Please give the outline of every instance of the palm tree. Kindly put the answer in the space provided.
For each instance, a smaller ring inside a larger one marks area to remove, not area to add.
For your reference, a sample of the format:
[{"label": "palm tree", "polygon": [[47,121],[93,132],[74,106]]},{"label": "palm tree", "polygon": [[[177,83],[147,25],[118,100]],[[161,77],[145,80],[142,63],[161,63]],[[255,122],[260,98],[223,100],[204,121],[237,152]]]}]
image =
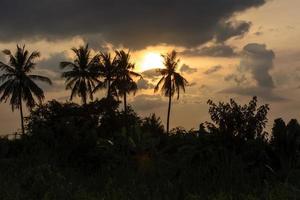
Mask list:
[{"label": "palm tree", "polygon": [[169,122],[170,118],[171,102],[172,98],[176,92],[177,94],[177,99],[179,99],[180,89],[182,89],[185,93],[185,86],[187,86],[188,82],[180,73],[176,72],[176,69],[180,60],[177,57],[177,53],[174,49],[172,52],[162,56],[164,59],[164,64],[166,68],[157,70],[162,76],[158,83],[154,89],[154,92],[156,92],[161,88],[162,93],[167,97],[169,98],[168,110],[167,119],[167,135],[169,132]]},{"label": "palm tree", "polygon": [[30,74],[37,64],[33,61],[41,55],[38,51],[34,51],[30,54],[25,48],[25,44],[22,48],[17,45],[17,49],[14,55],[12,54],[10,50],[4,50],[3,53],[9,57],[9,62],[10,63],[6,64],[0,61],[0,69],[3,73],[0,77],[0,82],[4,82],[0,87],[0,93],[1,95],[0,102],[5,102],[10,98],[10,104],[12,107],[12,112],[15,109],[19,109],[20,113],[22,133],[23,135],[25,133],[24,126],[24,122],[22,104],[22,100],[26,103],[27,108],[33,108],[36,104],[35,97],[41,104],[45,97],[43,90],[33,81],[40,81],[45,82],[51,85],[52,83],[50,79],[43,76]]},{"label": "palm tree", "polygon": [[86,46],[81,46],[77,49],[78,48],[72,48],[72,50],[75,54],[75,58],[73,62],[64,61],[59,64],[62,69],[69,69],[69,71],[62,72],[62,76],[65,80],[67,90],[71,90],[70,101],[76,95],[81,98],[83,104],[86,104],[88,98],[93,100],[93,92],[95,85],[101,83],[98,79],[99,75],[99,71],[98,67],[99,67],[100,56],[101,55],[97,54],[91,58],[91,52],[87,44]]},{"label": "palm tree", "polygon": [[116,56],[112,58],[110,53],[101,53],[100,56],[101,60],[99,68],[100,74],[100,76],[104,78],[103,82],[101,82],[95,87],[94,92],[104,88],[107,88],[107,98],[112,97],[112,93],[116,93],[116,88],[113,88],[110,86],[114,85],[113,82],[116,78],[116,73],[117,61]]},{"label": "palm tree", "polygon": [[117,88],[118,92],[118,96],[123,97],[124,109],[125,115],[127,112],[127,94],[133,93],[134,95],[137,90],[137,85],[135,81],[132,79],[135,77],[141,77],[141,75],[133,71],[135,67],[135,64],[131,63],[130,60],[130,54],[128,51],[126,54],[126,52],[122,50],[120,51],[116,51],[117,67],[116,71],[117,75],[116,79],[113,84],[113,87]]}]

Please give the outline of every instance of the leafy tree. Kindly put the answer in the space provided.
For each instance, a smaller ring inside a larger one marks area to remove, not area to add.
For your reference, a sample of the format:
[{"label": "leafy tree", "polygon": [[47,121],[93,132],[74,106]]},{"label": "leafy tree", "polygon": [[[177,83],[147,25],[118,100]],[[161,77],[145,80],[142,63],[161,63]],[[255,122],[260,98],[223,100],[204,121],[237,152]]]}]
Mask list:
[{"label": "leafy tree", "polygon": [[130,60],[130,54],[128,51],[126,54],[126,52],[122,50],[120,51],[116,51],[117,59],[117,76],[115,81],[114,82],[113,87],[117,88],[118,92],[118,96],[123,97],[124,109],[125,115],[127,112],[127,94],[133,93],[134,95],[137,90],[137,85],[135,81],[134,82],[134,78],[139,77],[141,77],[141,75],[133,71],[135,67],[135,64],[131,63]]},{"label": "leafy tree", "polygon": [[9,57],[9,64],[6,64],[0,61],[0,69],[3,73],[0,77],[0,81],[4,83],[0,87],[0,92],[1,96],[0,101],[5,103],[9,98],[11,107],[12,105],[12,110],[16,109],[20,109],[21,125],[23,134],[25,133],[24,124],[22,102],[23,100],[28,108],[33,108],[36,103],[35,98],[41,103],[45,97],[43,90],[33,81],[40,81],[45,82],[51,85],[52,84],[50,79],[44,76],[37,75],[31,74],[37,64],[33,61],[41,55],[38,51],[34,51],[30,54],[28,50],[25,49],[25,45],[21,47],[17,45],[17,49],[14,55],[10,50],[4,50],[3,53]]},{"label": "leafy tree", "polygon": [[70,101],[76,95],[81,98],[83,104],[86,104],[88,98],[92,100],[93,98],[93,91],[96,85],[100,83],[99,79],[99,71],[98,66],[99,68],[100,55],[98,54],[91,56],[91,51],[87,45],[85,46],[81,46],[77,49],[78,48],[71,48],[75,55],[74,62],[64,61],[59,64],[62,69],[69,69],[69,71],[62,72],[62,76],[65,80],[67,90],[71,90]]},{"label": "leafy tree", "polygon": [[279,169],[279,173],[281,177],[284,181],[287,181],[289,177],[291,170],[297,166],[297,161],[299,157],[300,143],[300,126],[298,122],[294,119],[290,121],[286,126],[285,122],[281,119],[276,119],[272,130],[272,136],[270,142],[276,154],[277,158],[279,162],[279,166],[277,166]]},{"label": "leafy tree", "polygon": [[117,125],[111,123],[111,120],[107,118],[108,107],[116,112],[118,102],[109,100],[104,98],[81,106],[74,103],[61,103],[54,100],[48,102],[47,104],[41,105],[32,110],[27,120],[30,140],[33,145],[30,145],[29,150],[33,152],[38,151],[43,153],[45,158],[50,152],[51,159],[60,164],[76,166],[83,170],[90,169],[98,166],[98,165],[101,160],[98,156],[102,154],[97,153],[99,140],[109,138],[105,136],[111,137],[111,135],[107,135],[107,129],[103,129],[103,122],[115,128]]},{"label": "leafy tree", "polygon": [[101,60],[99,68],[100,74],[101,77],[104,78],[103,82],[101,82],[95,87],[94,92],[104,88],[107,88],[107,98],[112,97],[114,93],[115,95],[116,93],[116,88],[113,88],[110,86],[114,85],[113,82],[114,80],[115,82],[116,76],[117,60],[116,56],[112,58],[111,54],[109,53],[101,53],[100,56]]},{"label": "leafy tree", "polygon": [[264,138],[264,128],[266,127],[267,119],[267,114],[269,109],[268,105],[257,106],[257,96],[252,99],[247,106],[247,104],[242,106],[237,104],[232,98],[229,103],[220,102],[217,106],[213,101],[209,100],[208,103],[210,107],[209,109],[209,113],[214,124],[212,123],[208,123],[209,128],[213,131],[217,131],[217,132],[226,134],[229,136],[236,136],[243,140],[249,140],[254,139],[259,137]]},{"label": "leafy tree", "polygon": [[167,119],[167,135],[169,132],[169,122],[170,118],[171,102],[172,98],[176,92],[177,94],[177,99],[179,99],[180,90],[182,89],[185,93],[185,87],[187,86],[188,82],[180,73],[176,72],[177,67],[180,60],[177,57],[177,53],[174,49],[172,52],[162,56],[164,59],[164,64],[166,68],[164,69],[160,69],[159,72],[162,76],[162,77],[159,81],[154,90],[156,92],[161,88],[162,93],[167,97],[169,98],[168,110]]},{"label": "leafy tree", "polygon": [[162,124],[160,117],[158,117],[154,114],[152,114],[148,117],[145,117],[142,121],[142,131],[145,132],[150,132],[151,134],[162,135],[164,132],[164,126]]}]

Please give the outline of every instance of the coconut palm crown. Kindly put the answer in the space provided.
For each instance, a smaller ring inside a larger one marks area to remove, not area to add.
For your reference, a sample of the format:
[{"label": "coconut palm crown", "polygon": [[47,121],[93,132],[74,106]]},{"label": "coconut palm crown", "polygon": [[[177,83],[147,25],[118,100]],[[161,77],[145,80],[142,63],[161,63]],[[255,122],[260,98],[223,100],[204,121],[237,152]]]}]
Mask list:
[{"label": "coconut palm crown", "polygon": [[22,104],[23,100],[28,108],[33,108],[36,104],[36,100],[41,104],[45,97],[43,91],[34,81],[40,81],[45,82],[51,85],[52,83],[50,79],[44,76],[37,75],[31,74],[36,66],[35,59],[41,56],[38,51],[34,51],[31,53],[25,49],[25,45],[21,48],[18,44],[16,51],[14,54],[8,49],[2,51],[9,58],[8,65],[0,61],[0,70],[2,73],[0,77],[0,82],[2,82],[0,89],[0,102],[7,102],[9,99],[9,104],[11,105],[13,112],[15,108],[20,110],[21,122],[22,133],[25,134],[24,125],[23,113]]},{"label": "coconut palm crown", "polygon": [[60,63],[60,67],[63,69],[68,69],[68,71],[64,71],[61,76],[65,79],[66,89],[71,90],[70,101],[76,96],[80,97],[83,104],[86,104],[88,99],[93,100],[93,92],[96,85],[100,83],[99,76],[100,74],[99,69],[100,55],[98,54],[91,56],[91,51],[87,45],[85,46],[81,46],[78,48],[72,48],[73,53],[75,54],[75,58],[73,62],[65,61]]},{"label": "coconut palm crown", "polygon": [[167,133],[169,133],[169,122],[170,118],[171,102],[172,98],[176,93],[177,95],[177,99],[179,99],[180,94],[180,90],[184,90],[182,91],[185,92],[185,88],[188,84],[188,82],[180,73],[176,72],[176,70],[180,61],[181,60],[177,58],[177,53],[174,49],[172,52],[162,56],[164,60],[164,64],[165,68],[163,69],[159,69],[158,71],[162,77],[159,81],[154,89],[155,93],[156,92],[160,89],[164,96],[168,97],[169,99],[167,119]]},{"label": "coconut palm crown", "polygon": [[116,56],[112,57],[110,53],[100,53],[100,55],[101,61],[99,65],[99,69],[100,75],[102,79],[102,82],[98,83],[99,84],[95,87],[94,92],[97,92],[98,90],[107,89],[107,98],[117,95],[117,92],[115,87],[111,87],[115,85],[114,82],[116,80],[117,74],[117,58]]},{"label": "coconut palm crown", "polygon": [[126,54],[126,52],[122,50],[120,51],[116,51],[117,59],[117,76],[115,81],[114,82],[113,87],[117,88],[118,94],[118,96],[123,97],[124,108],[125,114],[127,111],[127,95],[131,93],[135,94],[138,88],[136,83],[133,78],[141,77],[141,75],[140,74],[133,71],[135,67],[135,64],[131,63],[130,58],[130,54],[128,51]]}]

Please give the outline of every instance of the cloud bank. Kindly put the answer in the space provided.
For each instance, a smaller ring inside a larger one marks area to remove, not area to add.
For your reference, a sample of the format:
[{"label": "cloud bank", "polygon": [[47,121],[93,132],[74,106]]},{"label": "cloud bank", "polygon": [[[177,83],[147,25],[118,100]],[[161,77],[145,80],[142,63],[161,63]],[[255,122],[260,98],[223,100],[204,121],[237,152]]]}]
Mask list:
[{"label": "cloud bank", "polygon": [[218,42],[223,42],[233,37],[237,37],[247,32],[250,26],[249,22],[241,21],[237,22],[229,20],[237,13],[253,7],[258,7],[264,4],[267,0],[213,0],[203,0],[199,1],[191,0],[126,0],[122,1],[108,0],[36,0],[2,0],[1,3],[0,22],[1,26],[0,35],[0,41],[14,41],[22,39],[39,39],[44,38],[52,40],[62,39],[75,36],[81,36],[87,39],[91,38],[98,41],[103,41],[118,45],[122,43],[125,47],[134,48],[142,48],[146,46],[164,43],[169,44],[188,47],[194,47],[211,40],[215,38]]},{"label": "cloud bank", "polygon": [[183,73],[192,74],[196,72],[197,72],[197,68],[190,67],[189,65],[185,64],[183,64],[180,69],[180,72]]},{"label": "cloud bank", "polygon": [[242,57],[240,64],[241,70],[249,71],[251,72],[253,77],[256,81],[258,86],[261,87],[274,88],[274,84],[271,74],[270,76],[270,71],[273,67],[273,61],[275,57],[274,51],[266,49],[266,45],[262,44],[251,43],[251,44],[246,45],[243,50]]},{"label": "cloud bank", "polygon": [[[227,93],[232,93],[240,95],[249,96],[258,96],[263,98],[269,101],[281,101],[285,99],[275,94],[274,91],[275,85],[272,77],[270,73],[274,66],[273,61],[274,63],[275,54],[272,50],[268,49],[265,44],[250,43],[245,46],[241,54],[241,59],[240,64],[237,69],[237,73],[228,75],[225,79],[225,81],[234,81],[239,86],[226,89],[220,92]],[[251,73],[252,78],[255,82],[255,86],[249,86],[249,80],[247,80],[246,73]]]}]

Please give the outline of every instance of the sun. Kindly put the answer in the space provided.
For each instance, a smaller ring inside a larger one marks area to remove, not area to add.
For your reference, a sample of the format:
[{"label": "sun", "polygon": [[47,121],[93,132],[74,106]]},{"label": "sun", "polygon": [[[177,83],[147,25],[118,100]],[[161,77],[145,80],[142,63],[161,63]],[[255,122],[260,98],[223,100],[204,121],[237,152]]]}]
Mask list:
[{"label": "sun", "polygon": [[145,54],[143,60],[142,58],[141,66],[141,70],[144,71],[151,69],[158,68],[162,68],[163,66],[163,59],[159,53],[150,52]]}]

